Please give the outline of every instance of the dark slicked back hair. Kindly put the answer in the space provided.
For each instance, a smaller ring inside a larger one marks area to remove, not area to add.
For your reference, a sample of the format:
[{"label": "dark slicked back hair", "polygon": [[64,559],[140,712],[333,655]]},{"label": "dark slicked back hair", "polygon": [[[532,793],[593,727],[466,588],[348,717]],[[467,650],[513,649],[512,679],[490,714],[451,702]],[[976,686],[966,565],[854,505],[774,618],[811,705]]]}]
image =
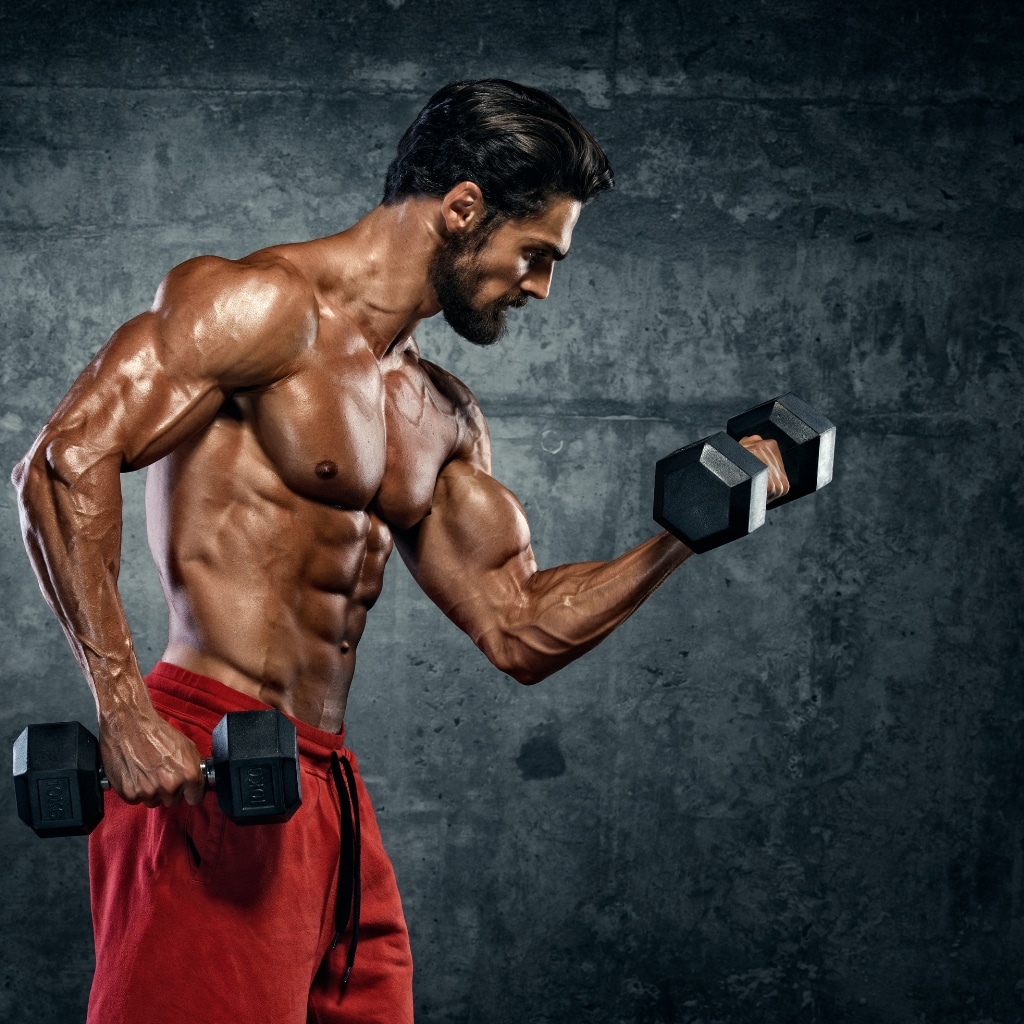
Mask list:
[{"label": "dark slicked back hair", "polygon": [[383,201],[386,206],[416,195],[441,197],[461,181],[472,181],[481,188],[490,219],[520,219],[538,213],[551,199],[565,197],[585,203],[614,185],[613,175],[606,156],[591,135],[563,105],[542,90],[499,79],[453,82],[434,94],[399,141],[396,157],[387,169]]}]

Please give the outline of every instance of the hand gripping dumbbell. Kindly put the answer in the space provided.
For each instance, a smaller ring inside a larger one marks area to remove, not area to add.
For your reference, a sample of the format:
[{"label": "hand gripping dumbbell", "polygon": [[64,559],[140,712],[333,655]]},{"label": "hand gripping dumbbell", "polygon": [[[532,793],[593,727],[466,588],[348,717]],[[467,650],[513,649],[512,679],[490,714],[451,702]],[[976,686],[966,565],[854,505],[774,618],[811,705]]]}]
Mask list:
[{"label": "hand gripping dumbbell", "polygon": [[768,471],[764,463],[738,443],[741,438],[757,434],[778,444],[790,486],[788,494],[774,503],[780,506],[819,489],[832,479],[835,438],[835,425],[791,392],[754,408],[728,421],[726,430],[673,452],[656,464],[654,518],[662,526],[696,552],[701,553],[748,534],[765,523]]},{"label": "hand gripping dumbbell", "polygon": [[[239,825],[286,822],[301,803],[301,788],[295,725],[276,709],[227,713],[214,729],[212,758],[200,762],[207,784],[216,788],[218,802],[225,815]],[[104,814],[102,790],[110,787],[100,763],[98,740],[78,722],[29,725],[20,733],[13,747],[14,779],[19,817],[41,837],[90,834]]]}]

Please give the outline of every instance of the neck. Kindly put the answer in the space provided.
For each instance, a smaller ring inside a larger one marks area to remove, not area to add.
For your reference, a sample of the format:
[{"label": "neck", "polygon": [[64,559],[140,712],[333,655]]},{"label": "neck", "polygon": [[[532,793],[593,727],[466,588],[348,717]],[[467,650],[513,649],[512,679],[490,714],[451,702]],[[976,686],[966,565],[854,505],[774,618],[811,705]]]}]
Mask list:
[{"label": "neck", "polygon": [[356,322],[367,338],[378,360],[409,337],[422,320],[439,312],[440,307],[429,281],[429,265],[441,241],[441,228],[436,200],[414,198],[395,205],[376,207],[343,233],[311,243],[317,250],[315,273],[319,288],[327,301],[345,310],[345,315]]}]

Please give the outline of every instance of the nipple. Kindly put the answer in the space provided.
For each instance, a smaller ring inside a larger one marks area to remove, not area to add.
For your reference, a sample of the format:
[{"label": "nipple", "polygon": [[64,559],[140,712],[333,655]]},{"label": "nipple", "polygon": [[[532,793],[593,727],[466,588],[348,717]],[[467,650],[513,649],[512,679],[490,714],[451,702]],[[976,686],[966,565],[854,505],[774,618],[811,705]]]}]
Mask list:
[{"label": "nipple", "polygon": [[315,473],[318,478],[324,480],[332,479],[337,475],[338,469],[337,464],[333,461],[329,460],[325,460],[318,463],[315,468]]},{"label": "nipple", "polygon": [[343,640],[339,646],[340,651],[342,654],[346,654],[350,651],[351,647],[350,643],[346,640]]}]

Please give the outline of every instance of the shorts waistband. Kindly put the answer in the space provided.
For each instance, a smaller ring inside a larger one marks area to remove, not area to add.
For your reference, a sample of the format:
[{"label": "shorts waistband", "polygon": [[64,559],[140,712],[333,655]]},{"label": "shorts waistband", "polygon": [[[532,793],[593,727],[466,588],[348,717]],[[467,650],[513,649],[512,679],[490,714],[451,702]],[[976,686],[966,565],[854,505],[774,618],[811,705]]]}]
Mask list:
[{"label": "shorts waistband", "polygon": [[[268,705],[213,678],[196,673],[171,663],[160,661],[146,677],[147,686],[157,707],[190,720],[211,732],[224,714],[237,711],[266,710]],[[295,724],[300,755],[324,772],[329,771],[332,753],[345,756],[351,763],[354,770],[358,771],[356,758],[345,746],[345,730],[335,734],[321,730],[291,716],[285,715]]]}]

